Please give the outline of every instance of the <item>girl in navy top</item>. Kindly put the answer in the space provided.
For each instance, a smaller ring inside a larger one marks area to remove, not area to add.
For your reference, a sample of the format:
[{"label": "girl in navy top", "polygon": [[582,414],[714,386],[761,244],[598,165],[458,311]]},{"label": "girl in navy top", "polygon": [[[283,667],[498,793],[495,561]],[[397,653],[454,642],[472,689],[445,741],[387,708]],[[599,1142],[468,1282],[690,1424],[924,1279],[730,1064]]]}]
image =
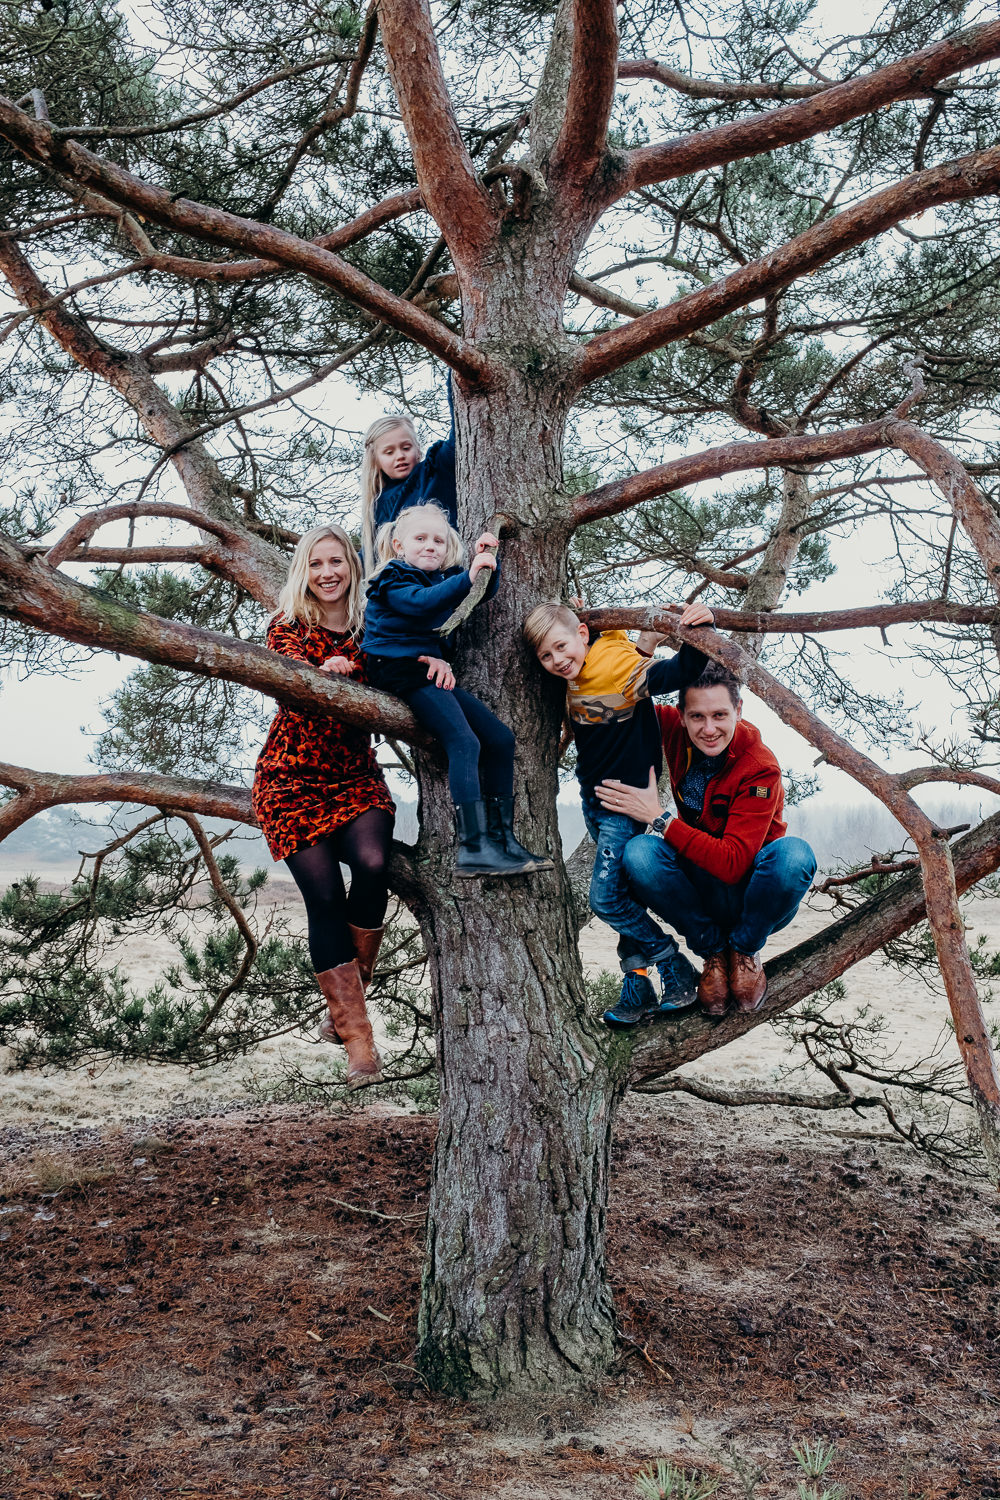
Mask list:
[{"label": "girl in navy top", "polygon": [[460,845],[456,861],[456,876],[513,875],[552,867],[552,861],[532,854],[513,837],[514,734],[475,697],[458,686],[447,689],[430,683],[418,657],[450,650],[436,631],[468,594],[479,571],[488,570],[493,574],[486,598],[495,593],[499,577],[496,559],[486,548],[498,546],[497,539],[485,531],[478,539],[471,567],[463,567],[463,544],[439,506],[429,504],[406,507],[395,521],[379,530],[379,564],[369,583],[364,642],[368,679],[374,686],[394,693],[409,704],[418,720],[443,742],[448,760],[449,783],[456,814]]},{"label": "girl in navy top", "polygon": [[447,438],[431,444],[423,457],[412,420],[404,415],[382,417],[372,424],[365,433],[361,480],[362,550],[366,573],[371,573],[376,561],[376,535],[383,525],[395,520],[406,507],[432,502],[440,506],[453,527],[457,524],[457,500],[455,470],[455,438],[451,383],[449,378],[447,392],[451,426]]}]

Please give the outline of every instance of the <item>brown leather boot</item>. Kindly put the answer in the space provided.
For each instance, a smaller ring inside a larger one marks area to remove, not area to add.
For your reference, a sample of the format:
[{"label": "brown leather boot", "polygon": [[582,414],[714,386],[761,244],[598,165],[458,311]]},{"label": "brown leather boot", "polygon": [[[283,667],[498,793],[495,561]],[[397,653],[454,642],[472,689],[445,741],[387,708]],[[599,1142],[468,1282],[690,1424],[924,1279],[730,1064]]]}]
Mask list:
[{"label": "brown leather boot", "polygon": [[353,1089],[362,1084],[381,1081],[381,1060],[375,1046],[370,1022],[366,1011],[363,987],[357,961],[357,959],[325,971],[316,976],[327,1002],[333,1035],[345,1046],[348,1056],[347,1088]]},{"label": "brown leather boot", "polygon": [[[375,929],[364,929],[347,924],[354,946],[363,988],[368,989],[381,944],[385,926]],[[343,1044],[328,1013],[320,1022],[318,1030],[322,1039],[334,1043]]]},{"label": "brown leather boot", "polygon": [[759,955],[742,953],[731,949],[729,967],[729,983],[730,991],[739,1011],[745,1013],[753,1013],[761,1007],[767,991],[768,984]]},{"label": "brown leather boot", "polygon": [[729,999],[729,982],[727,956],[723,951],[708,956],[704,961],[703,971],[698,983],[697,996],[705,1014],[718,1017],[725,1016]]},{"label": "brown leather boot", "polygon": [[366,991],[370,984],[385,930],[384,926],[374,929],[366,929],[347,924],[355,950],[362,983]]}]

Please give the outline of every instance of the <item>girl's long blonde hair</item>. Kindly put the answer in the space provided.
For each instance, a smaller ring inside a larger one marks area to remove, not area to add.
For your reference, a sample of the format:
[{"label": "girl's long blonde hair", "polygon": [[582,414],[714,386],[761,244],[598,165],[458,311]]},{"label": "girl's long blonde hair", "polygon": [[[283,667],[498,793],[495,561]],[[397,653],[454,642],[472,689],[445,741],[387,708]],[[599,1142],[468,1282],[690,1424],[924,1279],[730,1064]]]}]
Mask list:
[{"label": "girl's long blonde hair", "polygon": [[374,519],[375,503],[383,488],[384,475],[377,461],[375,450],[376,443],[398,426],[410,432],[417,449],[418,461],[423,457],[413,421],[403,413],[378,419],[369,426],[364,437],[364,447],[360,478],[361,497],[362,549],[366,573],[370,572],[374,566],[377,550]]},{"label": "girl's long blonde hair", "polygon": [[319,602],[309,589],[309,562],[312,549],[319,541],[331,539],[342,547],[350,569],[350,578],[347,597],[347,631],[356,640],[363,629],[364,598],[361,561],[349,536],[340,526],[333,523],[314,527],[302,535],[291,558],[286,582],[278,597],[278,608],[273,618],[283,615],[286,620],[303,622],[308,629],[323,623],[323,615]]},{"label": "girl's long blonde hair", "polygon": [[377,576],[395,557],[393,542],[404,538],[422,518],[432,518],[436,522],[443,523],[447,536],[447,547],[441,566],[442,570],[465,564],[465,548],[461,538],[451,525],[448,516],[441,507],[433,503],[405,508],[394,521],[383,524],[378,531],[375,547],[377,563],[371,577]]}]

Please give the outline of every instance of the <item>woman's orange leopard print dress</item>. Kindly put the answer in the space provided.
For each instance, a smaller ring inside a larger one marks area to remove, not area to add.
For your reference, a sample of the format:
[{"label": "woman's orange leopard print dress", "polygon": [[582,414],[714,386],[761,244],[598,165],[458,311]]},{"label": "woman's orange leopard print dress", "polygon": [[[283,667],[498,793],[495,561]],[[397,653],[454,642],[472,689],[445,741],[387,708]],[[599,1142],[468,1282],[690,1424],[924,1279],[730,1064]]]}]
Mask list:
[{"label": "woman's orange leopard print dress", "polygon": [[[273,858],[278,862],[298,850],[316,844],[370,808],[396,811],[372,748],[370,733],[327,717],[311,717],[281,705],[273,721],[256,766],[251,801]],[[352,681],[364,681],[362,652],[352,637],[317,626],[308,627],[280,616],[267,627],[267,648],[316,667],[331,656],[344,655],[358,666]]]}]

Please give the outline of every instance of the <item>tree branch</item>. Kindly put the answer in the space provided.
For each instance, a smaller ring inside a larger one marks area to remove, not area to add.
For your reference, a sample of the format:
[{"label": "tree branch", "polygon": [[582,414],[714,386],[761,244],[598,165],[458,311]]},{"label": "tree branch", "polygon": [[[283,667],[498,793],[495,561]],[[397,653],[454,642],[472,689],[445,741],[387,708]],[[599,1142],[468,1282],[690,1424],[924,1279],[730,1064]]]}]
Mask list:
[{"label": "tree branch", "polygon": [[477,268],[499,228],[499,217],[488,192],[478,178],[458,126],[445,80],[427,0],[380,0],[379,14],[389,70],[409,141],[424,202],[445,238],[457,269],[469,271]]},{"label": "tree branch", "polygon": [[111,596],[76,583],[28,554],[9,539],[0,536],[0,613],[49,633],[99,650],[108,650],[204,676],[222,678],[242,684],[308,714],[325,714],[373,733],[390,734],[428,750],[439,744],[418,725],[407,708],[394,697],[321,672],[252,643],[131,609]]},{"label": "tree branch", "polygon": [[641,356],[719,320],[723,316],[785,286],[851,248],[877,236],[911,214],[928,207],[988,194],[1000,188],[1000,147],[993,147],[907,177],[789,240],[766,255],[743,266],[717,282],[623,325],[592,337],[578,355],[574,375],[577,388],[608,375]]},{"label": "tree branch", "polygon": [[576,498],[571,508],[571,523],[576,526],[617,514],[642,502],[701,481],[756,468],[784,468],[855,456],[888,446],[885,419],[831,433],[791,436],[755,442],[734,442],[692,454],[617,481],[613,481]]},{"label": "tree branch", "polygon": [[491,368],[485,356],[434,318],[394,294],[329,251],[289,233],[183,197],[175,197],[160,188],[144,182],[111,161],[99,157],[73,141],[59,140],[48,126],[31,120],[8,99],[0,97],[0,135],[26,158],[69,176],[78,184],[94,189],[114,202],[168,229],[270,259],[286,269],[309,275],[433,352],[475,386],[487,385]]},{"label": "tree branch", "polygon": [[774,83],[736,83],[719,80],[701,79],[681,72],[652,58],[621,59],[618,66],[618,81],[652,81],[692,98],[727,102],[750,101],[761,99],[782,100],[811,98],[838,85],[824,81],[808,84]]},{"label": "tree branch", "polygon": [[243,103],[275,85],[331,65],[348,61],[350,56],[334,51],[273,73],[218,104],[168,121],[142,126],[97,126],[71,125],[54,127],[54,134],[80,140],[136,139],[176,132],[232,112]]},{"label": "tree branch", "polygon": [[893,421],[886,429],[890,440],[916,463],[941,492],[978,552],[993,591],[1000,597],[1000,522],[959,460],[940,443],[907,421]]},{"label": "tree branch", "polygon": [[155,517],[180,520],[234,544],[239,544],[242,535],[235,528],[212,517],[200,515],[187,507],[157,502],[146,502],[111,506],[87,513],[80,517],[44,555],[44,560],[51,568],[57,568],[80,548],[84,546],[100,527],[120,520],[144,517]]},{"label": "tree branch", "polygon": [[[890,626],[917,623],[937,623],[990,626],[1000,621],[1000,607],[959,605],[944,599],[895,604],[888,603],[837,611],[805,612],[752,612],[713,607],[716,627],[721,630],[757,634],[809,634],[864,628],[886,629]],[[678,616],[654,607],[648,608],[611,608],[578,610],[579,617],[595,630],[636,630],[660,632],[674,628]]]},{"label": "tree branch", "polygon": [[[152,253],[146,257],[150,269],[190,280],[206,280],[221,285],[281,273],[285,268],[278,260],[256,259],[240,261],[208,261],[161,253]],[[387,198],[338,229],[316,237],[310,243],[322,249],[336,251],[347,247],[399,218],[420,210],[423,206],[422,194],[417,188]]]},{"label": "tree branch", "polygon": [[603,156],[614,98],[617,69],[618,39],[616,0],[574,0],[572,11],[572,48],[565,110],[560,131],[551,156],[549,174],[552,181],[566,190],[581,192],[589,182]]},{"label": "tree branch", "polygon": [[983,24],[923,49],[860,78],[833,85],[798,103],[628,153],[625,172],[618,186],[618,194],[805,140],[903,98],[923,95],[946,78],[1000,56],[1000,21]]},{"label": "tree branch", "polygon": [[15,789],[19,796],[0,809],[0,843],[35,814],[56,805],[88,803],[132,803],[197,813],[203,816],[228,818],[256,826],[248,791],[244,788],[207,781],[161,776],[150,773],[106,773],[75,776],[44,772],[8,763],[0,763],[0,785]]}]

